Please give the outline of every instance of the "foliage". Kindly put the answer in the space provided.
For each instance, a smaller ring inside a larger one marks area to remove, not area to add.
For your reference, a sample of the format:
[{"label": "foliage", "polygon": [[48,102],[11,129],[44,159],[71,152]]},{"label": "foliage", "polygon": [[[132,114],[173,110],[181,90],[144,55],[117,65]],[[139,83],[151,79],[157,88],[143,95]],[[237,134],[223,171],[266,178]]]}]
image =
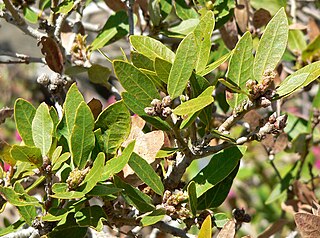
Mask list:
[{"label": "foliage", "polygon": [[[8,171],[1,167],[0,176],[1,212],[8,202],[17,208],[21,219],[0,230],[1,236],[17,231],[25,224],[32,227],[40,234],[49,237],[85,237],[89,228],[101,232],[104,226],[115,227],[121,231],[123,225],[157,228],[161,231],[186,238],[188,232],[204,237],[211,237],[214,231],[218,237],[234,237],[236,233],[247,234],[240,229],[243,223],[251,222],[257,229],[250,235],[287,234],[293,230],[295,218],[300,232],[308,236],[306,226],[301,225],[302,209],[307,207],[310,217],[319,221],[319,207],[311,215],[311,207],[319,202],[318,176],[314,176],[315,148],[319,149],[320,91],[317,80],[320,75],[318,43],[319,35],[307,44],[301,31],[290,29],[285,2],[276,0],[263,13],[271,16],[267,20],[260,16],[252,26],[248,15],[238,11],[259,12],[260,2],[241,1],[243,9],[232,0],[208,1],[194,1],[188,5],[184,0],[128,1],[128,6],[121,1],[103,1],[114,12],[106,21],[103,27],[88,45],[83,29],[73,35],[73,45],[69,50],[61,42],[63,33],[60,28],[72,12],[79,12],[91,5],[76,1],[40,2],[41,8],[48,17],[44,24],[28,3],[5,0],[2,15],[12,15],[18,27],[29,35],[38,38],[45,61],[53,75],[40,75],[37,81],[48,89],[54,100],[55,107],[42,102],[38,107],[19,97],[14,104],[14,121],[22,143],[10,144],[1,139],[0,157],[4,165],[9,165]],[[73,80],[82,72],[87,73],[90,82],[116,93],[119,99],[102,110],[102,103],[96,99],[88,103]],[[130,32],[131,59],[124,55],[111,59],[99,49],[112,44],[116,44]],[[314,98],[307,119],[291,112],[287,104],[294,103],[301,93]],[[134,25],[142,24],[141,16],[132,12],[138,8],[149,18],[146,34],[132,35]],[[112,65],[112,70],[105,66],[92,62],[91,57],[97,49]],[[273,224],[280,216],[282,223],[274,223],[274,228],[261,227],[261,219]],[[166,216],[181,222],[180,229],[171,225]],[[26,22],[41,23],[42,31],[31,28]],[[220,31],[221,39],[216,40],[212,47],[212,33]],[[124,90],[120,94],[111,81],[119,81]],[[294,72],[289,75],[281,69],[290,64]],[[30,194],[35,191],[42,193],[40,201]],[[0,122],[8,117],[2,108]],[[269,161],[260,162],[261,154]],[[237,31],[233,36],[227,27]],[[297,159],[291,159],[293,154],[299,155]],[[303,89],[312,89],[310,94]],[[255,179],[260,183],[256,187]]]}]

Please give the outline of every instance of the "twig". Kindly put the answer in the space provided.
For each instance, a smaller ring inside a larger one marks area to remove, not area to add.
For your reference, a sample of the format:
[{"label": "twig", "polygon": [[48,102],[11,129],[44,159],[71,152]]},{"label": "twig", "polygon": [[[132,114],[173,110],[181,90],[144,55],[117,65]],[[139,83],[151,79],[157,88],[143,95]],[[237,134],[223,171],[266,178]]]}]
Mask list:
[{"label": "twig", "polygon": [[185,238],[189,238],[189,235],[188,237],[187,232],[181,229],[171,226],[168,224],[162,221],[158,222],[153,225],[152,226],[167,234],[171,234],[175,236]]},{"label": "twig", "polygon": [[3,56],[8,56],[13,58],[17,58],[19,60],[10,60],[12,59],[4,60],[0,60],[0,64],[5,64],[22,63],[28,64],[31,63],[41,63],[46,64],[46,62],[44,58],[33,57],[26,55],[13,52],[11,52],[0,50],[0,57]]},{"label": "twig", "polygon": [[133,7],[135,0],[128,0],[128,14],[129,30],[129,35],[134,35],[134,26],[133,11]]}]

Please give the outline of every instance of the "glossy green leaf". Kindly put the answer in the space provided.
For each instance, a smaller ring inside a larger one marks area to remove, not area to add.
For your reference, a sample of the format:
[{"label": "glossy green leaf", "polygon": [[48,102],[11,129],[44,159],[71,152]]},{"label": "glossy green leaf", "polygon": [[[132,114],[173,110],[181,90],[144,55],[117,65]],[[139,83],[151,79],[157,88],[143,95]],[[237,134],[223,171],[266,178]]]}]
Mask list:
[{"label": "glossy green leaf", "polygon": [[258,48],[256,54],[253,66],[253,74],[256,81],[261,82],[263,74],[267,70],[274,70],[277,65],[281,59],[286,48],[288,37],[288,23],[286,15],[284,8],[281,8],[268,24],[261,39],[260,40]]},{"label": "glossy green leaf", "polygon": [[52,161],[53,167],[52,166],[52,171],[55,171],[59,169],[63,163],[69,159],[70,157],[70,153],[68,152],[66,152],[60,156],[54,161]]},{"label": "glossy green leaf", "polygon": [[200,21],[199,19],[188,19],[179,23],[178,25],[168,28],[168,31],[175,33],[180,34],[183,36],[185,36],[194,31],[195,27],[196,28]]},{"label": "glossy green leaf", "polygon": [[44,103],[41,103],[37,110],[33,120],[32,123],[32,134],[34,143],[36,147],[40,148],[42,155],[43,156],[47,155],[49,151],[52,144],[52,140],[54,125],[52,119],[50,115],[48,106]]},{"label": "glossy green leaf", "polygon": [[170,130],[171,128],[167,122],[163,120],[159,117],[155,117],[149,116],[145,113],[144,108],[150,106],[150,102],[149,100],[141,102],[143,101],[139,100],[139,102],[134,96],[126,92],[123,92],[122,95],[124,102],[128,108],[136,114],[143,118],[146,121],[153,125],[155,128],[166,131]]},{"label": "glossy green leaf", "polygon": [[11,154],[11,148],[13,147],[6,143],[1,143],[0,146],[0,159],[4,162],[8,163],[9,165],[13,166],[15,165],[17,161],[13,158]]},{"label": "glossy green leaf", "polygon": [[200,210],[210,208],[215,208],[221,205],[224,201],[229,193],[231,187],[234,179],[239,169],[240,162],[236,167],[225,179],[221,181],[212,188],[207,191],[198,198],[198,209]]},{"label": "glossy green leaf", "polygon": [[107,87],[109,86],[109,82],[108,82],[110,74],[111,74],[111,70],[108,68],[98,64],[93,64],[88,70],[88,75],[90,82],[97,84],[103,85],[103,86]]},{"label": "glossy green leaf", "polygon": [[159,0],[160,6],[160,8],[162,19],[164,19],[171,13],[172,7],[172,0]]},{"label": "glossy green leaf", "polygon": [[38,19],[38,14],[32,10],[29,6],[24,6],[23,9],[23,14],[26,20],[29,22],[34,24],[37,23]]},{"label": "glossy green leaf", "polygon": [[224,213],[218,213],[214,214],[214,222],[217,228],[222,228],[229,220],[228,216]]},{"label": "glossy green leaf", "polygon": [[107,161],[103,171],[102,178],[101,180],[103,181],[107,179],[111,176],[120,172],[128,162],[133,151],[135,145],[135,141],[132,141],[123,151],[121,155],[117,157],[115,157]]},{"label": "glossy green leaf", "polygon": [[59,13],[66,14],[68,13],[73,9],[74,5],[74,0],[65,0],[63,1],[56,7],[52,9],[55,13]]},{"label": "glossy green leaf", "polygon": [[[303,74],[298,74],[291,77],[290,78],[283,81],[276,90],[277,98],[282,98],[288,96],[301,88],[301,85],[303,85],[305,81],[306,81],[310,74],[308,73],[301,73]],[[319,72],[320,74],[320,69]]]},{"label": "glossy green leaf", "polygon": [[114,61],[113,64],[114,70],[121,84],[126,90],[129,93],[134,96],[137,100],[142,102],[149,101],[149,105],[154,98],[159,98],[159,94],[155,86],[151,80],[137,68],[129,63],[122,61]]},{"label": "glossy green leaf", "polygon": [[147,212],[152,211],[156,208],[152,205],[152,199],[138,189],[122,181],[119,177],[115,176],[114,177],[114,183],[116,187],[124,189],[123,193],[122,194],[129,204],[130,204],[136,207],[139,211],[143,212]]},{"label": "glossy green leaf", "polygon": [[103,152],[100,152],[94,162],[92,167],[82,182],[79,186],[83,185],[80,188],[80,190],[85,194],[92,190],[101,179],[104,168],[105,156]]},{"label": "glossy green leaf", "polygon": [[135,51],[131,51],[131,60],[134,66],[138,68],[141,68],[153,71],[154,69],[153,65],[154,63],[155,62],[142,54],[139,53]]},{"label": "glossy green leaf", "polygon": [[[238,42],[234,50],[229,63],[228,72],[227,77],[233,82],[237,85],[243,90],[247,90],[245,86],[247,81],[252,78],[252,67],[254,58],[252,53],[253,49],[252,40],[250,32],[246,32],[241,38]],[[227,99],[228,104],[233,108],[235,108],[246,98],[246,94],[236,93],[232,93]]]},{"label": "glossy green leaf", "polygon": [[28,162],[33,164],[37,166],[37,167],[41,167],[43,162],[41,151],[39,148],[32,146],[25,146],[13,145],[11,150],[10,152],[13,159],[17,161]]},{"label": "glossy green leaf", "polygon": [[72,213],[69,213],[63,223],[55,227],[48,235],[49,238],[58,238],[65,237],[67,233],[68,238],[85,238],[87,233],[87,227],[81,227],[77,224],[75,219],[74,216],[76,214]]},{"label": "glossy green leaf", "polygon": [[305,38],[303,32],[300,30],[289,30],[288,41],[288,48],[294,53],[301,53],[306,47],[307,46]]},{"label": "glossy green leaf", "polygon": [[196,72],[200,72],[204,70],[208,62],[211,48],[211,36],[214,28],[215,22],[214,15],[212,11],[208,11],[203,17],[202,16],[199,25],[195,28],[194,32],[196,44],[198,48],[197,51],[197,56],[195,64],[195,68]]},{"label": "glossy green leaf", "polygon": [[192,18],[199,18],[199,16],[197,12],[192,8],[187,6],[185,0],[175,0],[174,3],[175,8],[176,12],[177,15],[180,19],[185,20]]},{"label": "glossy green leaf", "polygon": [[160,79],[156,73],[156,72],[144,69],[138,69],[143,73],[153,82],[157,89],[159,89],[164,92],[166,91],[166,88],[164,82]]},{"label": "glossy green leaf", "polygon": [[163,148],[159,150],[156,155],[156,158],[164,158],[170,156],[174,154],[178,151],[180,150],[177,148]]},{"label": "glossy green leaf", "polygon": [[160,22],[161,22],[161,18],[160,5],[158,0],[149,0],[148,5],[148,9],[150,17],[151,22],[154,27],[159,26]]},{"label": "glossy green leaf", "polygon": [[115,187],[114,185],[110,184],[97,184],[91,191],[87,193],[87,195],[92,196],[98,196],[100,197],[107,196],[118,193],[122,191],[123,191],[123,189]]},{"label": "glossy green leaf", "polygon": [[197,55],[197,51],[194,33],[190,33],[186,38],[182,40],[177,49],[176,56],[169,74],[168,83],[168,92],[172,99],[173,99],[181,95],[183,92],[192,73]]},{"label": "glossy green leaf", "polygon": [[130,132],[130,114],[122,100],[111,105],[101,112],[97,119],[95,123],[95,129],[101,128],[102,136],[101,134],[103,144],[102,149],[103,147],[106,154],[115,154],[117,150],[125,139],[126,139]]},{"label": "glossy green leaf", "polygon": [[68,191],[68,185],[65,183],[55,183],[54,185],[53,183],[52,190],[53,194],[51,195],[50,196],[54,198],[65,199],[78,199],[83,197],[86,195],[82,192],[76,191]]},{"label": "glossy green leaf", "polygon": [[[29,226],[31,226],[33,221],[37,216],[38,215],[36,209],[37,208],[33,205],[29,205],[27,206],[19,206],[17,207],[19,211],[20,214]],[[20,183],[16,182],[14,188],[15,192],[27,195],[23,187]],[[27,202],[34,202],[33,197],[29,196],[26,196],[25,198]]]},{"label": "glossy green leaf", "polygon": [[233,51],[231,51],[221,57],[219,59],[212,63],[206,66],[203,70],[198,72],[197,74],[201,75],[199,76],[204,76],[208,74],[217,68],[227,60],[228,60],[231,55],[232,55]]},{"label": "glossy green leaf", "polygon": [[81,169],[84,167],[88,159],[90,154],[94,147],[95,139],[93,131],[94,127],[94,120],[93,116],[89,107],[85,102],[81,102],[76,111],[76,115],[74,125],[70,139],[70,148],[73,164]]},{"label": "glossy green leaf", "polygon": [[103,28],[94,40],[91,45],[91,50],[95,50],[103,47],[109,43],[115,40],[119,39],[128,34],[129,30],[128,17],[126,12],[124,11],[119,11],[112,15],[110,16],[105,24]]},{"label": "glossy green leaf", "polygon": [[58,137],[57,131],[57,127],[59,123],[59,120],[60,122],[59,116],[56,110],[52,105],[49,109],[49,111],[51,118],[53,122],[54,127],[53,131],[53,135],[54,137]]},{"label": "glossy green leaf", "polygon": [[197,212],[197,200],[196,185],[194,181],[191,181],[188,186],[187,188],[188,196],[189,207],[191,208],[191,211],[194,217],[196,216]]},{"label": "glossy green leaf", "polygon": [[130,41],[131,45],[135,48],[135,50],[144,55],[154,61],[156,57],[161,58],[168,61],[169,62],[173,62],[175,55],[171,50],[159,41],[147,36],[131,35],[130,37]]},{"label": "glossy green leaf", "polygon": [[69,210],[65,208],[57,208],[51,207],[48,212],[47,212],[45,216],[42,216],[42,221],[49,221],[47,222],[59,221],[66,218],[70,210]]},{"label": "glossy green leaf", "polygon": [[211,238],[212,236],[212,228],[211,215],[208,215],[202,224],[202,225],[199,232],[198,237],[199,238]]},{"label": "glossy green leaf", "polygon": [[6,202],[7,201],[11,204],[18,207],[21,206],[39,206],[40,208],[40,204],[39,202],[36,198],[29,195],[25,193],[21,193],[17,192],[11,188],[7,187],[2,187],[1,185],[0,190],[1,195],[5,198]]},{"label": "glossy green leaf", "polygon": [[160,195],[162,195],[164,191],[164,187],[162,182],[160,178],[156,173],[148,162],[141,157],[137,154],[133,152],[128,162],[129,165],[134,171],[141,180],[145,183],[156,193]]},{"label": "glossy green leaf", "polygon": [[172,65],[171,63],[167,61],[160,58],[156,57],[154,63],[154,69],[158,77],[165,83],[169,82],[168,81],[169,76]]},{"label": "glossy green leaf", "polygon": [[38,177],[35,182],[33,182],[30,186],[25,189],[25,192],[28,193],[34,189],[41,184],[43,183],[41,182],[44,182],[46,177],[43,175],[39,177]]},{"label": "glossy green leaf", "polygon": [[209,164],[198,173],[192,180],[197,183],[197,195],[200,196],[209,188],[214,186],[229,176],[236,167],[243,156],[246,150],[247,146],[234,146],[223,150],[213,155],[213,156],[210,160]]},{"label": "glossy green leaf", "polygon": [[181,104],[173,110],[173,114],[174,113],[177,115],[189,115],[200,110],[209,105],[213,102],[213,98],[212,95],[214,88],[213,86],[209,86],[205,91],[196,98],[194,98],[188,101]]},{"label": "glossy green leaf", "polygon": [[30,104],[30,103],[23,99],[17,99],[14,106],[14,117],[17,129],[22,139],[26,145],[33,146],[34,144],[32,136],[32,121],[35,115],[36,111],[36,110],[33,105]]},{"label": "glossy green leaf", "polygon": [[275,13],[282,7],[286,7],[287,3],[287,1],[285,0],[268,0],[267,5],[265,1],[257,0],[251,0],[250,3],[255,9],[258,9],[263,8],[271,13],[271,15],[277,14]]},{"label": "glossy green leaf", "polygon": [[[75,83],[69,88],[69,89],[67,93],[63,108],[64,108],[64,115],[67,137],[66,139],[70,140],[69,139],[73,129],[75,121],[77,110],[74,110],[82,103],[80,102],[84,102],[84,99],[82,95],[79,91]],[[63,124],[64,120],[60,120],[60,124]]]},{"label": "glossy green leaf", "polygon": [[237,85],[232,81],[227,79],[228,80],[226,80],[222,78],[221,78],[217,80],[228,88],[232,90],[234,92],[239,93],[248,94],[248,93],[244,91]]},{"label": "glossy green leaf", "polygon": [[166,211],[163,209],[158,209],[151,212],[145,216],[143,216],[140,222],[141,222],[142,226],[149,226],[154,224],[162,220],[166,214]]},{"label": "glossy green leaf", "polygon": [[77,223],[82,227],[92,227],[96,229],[99,233],[101,231],[103,227],[103,223],[102,222],[103,220],[107,220],[107,216],[102,207],[101,207],[97,205],[93,205],[93,206],[86,207],[81,209],[80,211],[76,212],[74,217],[75,217]]},{"label": "glossy green leaf", "polygon": [[307,61],[311,61],[315,58],[317,59],[319,57],[320,53],[320,36],[318,35],[311,43],[307,45],[307,46],[302,52],[302,60]]},{"label": "glossy green leaf", "polygon": [[[182,123],[180,124],[179,128],[182,130],[189,127],[198,117],[200,113],[200,111],[198,111],[193,113],[189,115],[188,116],[188,117],[183,119]],[[205,97],[202,99],[206,100]]]}]

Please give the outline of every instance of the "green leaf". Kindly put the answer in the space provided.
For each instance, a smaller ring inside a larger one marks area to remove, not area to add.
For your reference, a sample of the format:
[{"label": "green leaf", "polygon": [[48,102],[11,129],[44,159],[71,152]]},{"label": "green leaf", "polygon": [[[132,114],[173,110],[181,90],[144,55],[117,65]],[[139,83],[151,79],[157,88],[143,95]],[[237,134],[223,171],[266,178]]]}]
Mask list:
[{"label": "green leaf", "polygon": [[[207,191],[202,195],[198,198],[198,209],[201,210],[209,208],[215,208],[219,206],[223,203],[227,196],[229,192],[232,185],[234,179],[239,169],[239,167],[240,163],[238,163],[237,167],[223,180]],[[222,168],[224,167],[220,167],[218,168]]]},{"label": "green leaf", "polygon": [[148,162],[141,157],[137,154],[133,152],[128,162],[129,165],[134,171],[141,180],[145,183],[156,193],[160,195],[162,195],[164,191],[164,187],[162,182],[160,178],[156,173]]},{"label": "green leaf", "polygon": [[71,211],[65,208],[59,208],[51,207],[47,213],[46,214],[46,215],[41,217],[42,221],[49,221],[47,222],[59,221],[63,219],[66,219],[67,215]]},{"label": "green leaf", "polygon": [[11,188],[7,187],[0,187],[0,193],[5,199],[7,201],[11,204],[18,207],[23,206],[27,206],[31,205],[34,206],[38,206],[40,207],[39,201],[34,197],[27,195],[29,194],[24,193],[20,193],[15,191]]},{"label": "green leaf", "polygon": [[52,166],[52,171],[55,171],[59,169],[63,163],[69,159],[70,157],[70,153],[68,152],[66,152],[60,156],[54,161],[52,161],[53,167]]},{"label": "green leaf", "polygon": [[189,206],[191,209],[193,216],[196,217],[197,211],[197,200],[196,185],[194,181],[191,181],[188,186],[187,188],[189,200]]},{"label": "green leaf", "polygon": [[120,172],[128,162],[133,151],[135,145],[135,141],[132,141],[123,151],[121,155],[117,157],[115,157],[107,161],[102,175],[102,181],[106,180],[111,176]]},{"label": "green leaf", "polygon": [[85,102],[81,102],[79,106],[77,107],[75,121],[74,125],[70,139],[70,148],[73,164],[81,169],[85,166],[90,154],[94,147],[95,139],[93,131],[94,127],[94,120],[93,116],[89,107]]},{"label": "green leaf", "polygon": [[307,47],[306,40],[305,40],[303,32],[300,30],[289,30],[288,41],[288,47],[293,53],[297,53],[298,50],[298,54],[302,54],[300,53]]},{"label": "green leaf", "polygon": [[44,182],[46,177],[44,175],[40,176],[40,177],[36,179],[36,181],[32,183],[29,187],[26,188],[25,192],[28,193],[34,189],[38,186],[43,182]]},{"label": "green leaf", "polygon": [[80,189],[82,192],[83,193],[85,194],[91,191],[101,179],[104,168],[105,156],[103,152],[100,152],[97,157],[94,161],[93,165],[89,172],[86,176],[82,182],[79,186],[83,185],[82,186]]},{"label": "green leaf", "polygon": [[261,82],[263,74],[267,70],[274,70],[277,65],[281,59],[286,48],[288,37],[288,23],[286,15],[284,8],[281,8],[268,24],[261,39],[260,40],[258,48],[256,54],[253,66],[253,72],[255,80]]},{"label": "green leaf", "polygon": [[157,88],[164,92],[166,91],[166,88],[163,81],[157,76],[156,72],[144,69],[140,68],[142,69],[138,69],[143,73],[153,82],[156,87]]},{"label": "green leaf", "polygon": [[[276,96],[277,98],[281,98],[286,97],[290,95],[301,88],[301,85],[306,81],[310,74],[308,73],[303,73],[301,74],[295,75],[292,77],[283,81],[276,90]],[[320,69],[319,72],[320,74]]]},{"label": "green leaf", "polygon": [[3,228],[0,229],[0,237],[2,237],[8,234],[13,233],[19,230],[25,223],[26,222],[22,220],[24,219],[19,219],[19,220],[7,227]]},{"label": "green leaf", "polygon": [[131,51],[131,60],[134,66],[140,69],[141,68],[153,71],[154,69],[153,65],[154,63],[155,62],[142,54],[139,53],[135,51]]},{"label": "green leaf", "polygon": [[36,147],[40,148],[42,155],[42,156],[46,156],[49,151],[52,144],[52,140],[54,125],[52,119],[50,115],[48,106],[43,102],[44,103],[41,103],[37,110],[34,118],[32,122],[32,134],[34,143]]},{"label": "green leaf", "polygon": [[116,187],[124,189],[123,193],[122,194],[129,204],[130,204],[136,207],[139,211],[144,212],[154,211],[154,207],[152,204],[152,199],[138,189],[122,181],[119,177],[115,176],[114,177],[114,183]]},{"label": "green leaf", "polygon": [[110,16],[105,24],[103,28],[94,40],[91,45],[91,49],[92,51],[103,47],[109,43],[121,38],[128,34],[129,30],[128,17],[125,11],[119,11],[112,15]]},{"label": "green leaf", "polygon": [[29,6],[24,6],[23,9],[23,14],[26,20],[29,22],[34,24],[37,23],[38,19],[38,14],[32,10]]},{"label": "green leaf", "polygon": [[149,105],[154,98],[159,98],[159,94],[155,86],[151,80],[137,68],[129,63],[122,61],[113,61],[114,70],[121,84],[127,92],[134,96],[138,101],[144,102],[148,101]]},{"label": "green leaf", "polygon": [[199,238],[211,238],[212,236],[212,228],[211,215],[208,215],[204,221],[199,232],[198,237]]},{"label": "green leaf", "polygon": [[154,224],[162,220],[166,214],[166,213],[165,209],[158,209],[149,213],[145,216],[143,216],[140,222],[141,222],[142,226],[149,226]]},{"label": "green leaf", "polygon": [[167,61],[160,58],[156,57],[154,63],[154,69],[158,77],[165,83],[169,82],[168,81],[169,76],[172,65],[171,63]]},{"label": "green leaf", "polygon": [[115,187],[113,184],[98,184],[86,195],[92,196],[96,196],[100,197],[107,196],[118,193],[122,191],[123,191],[123,189]]},{"label": "green leaf", "polygon": [[174,154],[178,151],[180,150],[177,148],[163,148],[157,152],[156,157],[157,158],[163,158],[168,157]]},{"label": "green leaf", "polygon": [[[64,114],[66,126],[67,133],[67,137],[65,138],[69,140],[69,138],[72,132],[74,126],[77,110],[74,110],[82,103],[80,102],[84,102],[84,99],[82,95],[79,91],[75,83],[69,88],[69,89],[67,93],[63,108],[64,108]],[[64,121],[62,119],[60,123],[61,125]]]},{"label": "green leaf", "polygon": [[185,36],[194,31],[195,27],[196,28],[200,21],[199,19],[188,19],[179,23],[178,25],[168,28],[168,31],[175,33],[181,34],[181,35]]},{"label": "green leaf", "polygon": [[197,57],[195,64],[195,68],[196,72],[200,72],[200,71],[204,70],[208,62],[209,57],[211,48],[211,37],[214,27],[215,24],[214,15],[212,11],[208,11],[201,19],[200,23],[198,25],[194,30],[195,40],[198,48],[197,53]]},{"label": "green leaf", "polygon": [[54,11],[52,12],[66,14],[70,12],[73,9],[74,5],[74,1],[72,0],[65,0],[63,1],[56,7],[52,9]]},{"label": "green leaf", "polygon": [[93,206],[83,208],[79,211],[75,213],[75,218],[80,227],[92,227],[98,231],[99,232],[101,231],[103,227],[103,223],[102,222],[103,220],[107,220],[107,216],[102,207],[101,207],[97,205],[93,205]]},{"label": "green leaf", "polygon": [[302,52],[302,60],[305,61],[311,61],[315,58],[318,58],[320,54],[320,49],[319,51],[320,45],[320,36],[318,35]]},{"label": "green leaf", "polygon": [[175,10],[176,8],[176,13],[177,15],[180,19],[185,20],[192,18],[199,18],[199,16],[197,12],[192,8],[188,7],[185,1],[186,0],[175,0],[174,2]]},{"label": "green leaf", "polygon": [[41,167],[43,162],[41,151],[39,148],[32,146],[25,146],[13,145],[11,150],[10,152],[12,157],[17,161],[28,162],[33,164],[37,166],[37,167]]},{"label": "green leaf", "polygon": [[229,220],[228,216],[224,213],[218,213],[214,214],[214,222],[217,228],[222,228]]},{"label": "green leaf", "polygon": [[57,127],[59,123],[59,118],[58,114],[56,110],[52,105],[49,109],[49,111],[51,118],[53,122],[54,127],[53,131],[53,135],[54,137],[58,137],[57,131]]},{"label": "green leaf", "polygon": [[33,105],[30,104],[30,103],[23,99],[17,99],[14,106],[14,117],[16,124],[17,129],[21,137],[25,144],[26,145],[33,146],[34,144],[32,136],[32,121],[35,115],[36,111],[36,110]]},{"label": "green leaf", "polygon": [[169,62],[173,62],[175,55],[171,50],[159,41],[147,36],[131,35],[129,39],[131,44],[135,49],[137,51],[152,60],[155,60],[156,57],[161,58]]},{"label": "green leaf", "polygon": [[168,92],[172,99],[173,99],[181,95],[183,92],[192,73],[197,55],[197,50],[194,33],[190,33],[186,38],[182,40],[178,47],[176,54],[176,57],[171,68],[168,80]]},{"label": "green leaf", "polygon": [[160,9],[162,17],[162,19],[164,19],[171,13],[172,7],[172,0],[159,0],[160,5]]},{"label": "green leaf", "polygon": [[125,139],[126,139],[130,132],[130,114],[122,100],[111,105],[101,112],[97,119],[95,123],[95,129],[101,128],[101,133],[102,131],[101,138],[103,143],[102,148],[104,148],[104,152],[107,154],[115,154],[117,150]]},{"label": "green leaf", "polygon": [[[252,40],[250,32],[246,32],[241,38],[238,42],[234,50],[229,63],[228,72],[227,77],[233,82],[237,85],[243,90],[247,90],[245,86],[247,81],[252,78],[252,68],[254,57],[253,59],[252,50],[253,52]],[[235,108],[246,98],[246,94],[236,93],[231,93],[232,97],[227,99],[228,104],[233,108]]]},{"label": "green leaf", "polygon": [[210,86],[201,94],[196,98],[194,98],[188,101],[181,104],[173,110],[173,113],[177,115],[191,115],[191,114],[196,112],[211,104],[213,101],[212,92],[213,94],[214,87],[212,86]]},{"label": "green leaf", "polygon": [[146,121],[153,125],[155,128],[166,131],[171,130],[171,128],[167,122],[163,120],[159,117],[155,117],[149,116],[145,113],[144,108],[150,106],[150,100],[144,101],[143,103],[140,99],[139,101],[132,95],[126,92],[123,92],[122,95],[123,100],[127,107]]},{"label": "green leaf", "polygon": [[[18,206],[17,209],[18,209],[20,214],[29,226],[31,226],[33,221],[37,216],[38,215],[36,209],[37,208],[33,205],[29,205],[27,206]],[[14,188],[15,192],[27,195],[23,187],[19,182],[15,183]],[[26,196],[26,201],[28,202],[32,202],[34,201],[31,196]]]},{"label": "green leaf", "polygon": [[[189,127],[198,117],[200,113],[200,111],[196,111],[198,112],[194,112],[194,113],[189,115],[188,117],[183,119],[182,123],[180,124],[179,128],[182,130]],[[206,97],[203,97],[204,101]]]},{"label": "green leaf", "polygon": [[243,156],[246,150],[247,146],[234,146],[223,150],[213,155],[213,156],[210,160],[209,164],[198,173],[192,180],[197,183],[197,195],[200,196],[204,193],[205,190],[216,185],[220,182],[227,178],[234,170]]},{"label": "green leaf", "polygon": [[76,214],[72,213],[68,213],[67,217],[64,222],[60,225],[56,226],[48,235],[49,238],[59,238],[67,236],[66,235],[67,233],[68,238],[82,238],[86,237],[87,229],[87,227],[81,227],[77,224],[75,219],[74,216]]},{"label": "green leaf", "polygon": [[88,70],[88,74],[90,82],[102,85],[108,88],[109,86],[109,82],[108,82],[111,71],[109,68],[102,66],[98,64],[93,64]]},{"label": "green leaf", "polygon": [[206,66],[203,70],[198,72],[197,74],[201,75],[199,76],[204,76],[208,74],[217,68],[227,60],[228,60],[228,58],[232,55],[233,51],[231,51],[221,57],[219,59],[212,63]]},{"label": "green leaf", "polygon": [[154,27],[159,26],[159,25],[161,21],[161,16],[159,0],[149,0],[148,5],[148,9],[151,22]]},{"label": "green leaf", "polygon": [[237,93],[242,93],[247,95],[248,93],[244,91],[237,85],[232,81],[228,80],[228,79],[226,80],[222,78],[221,78],[217,80],[228,88]]},{"label": "green leaf", "polygon": [[263,1],[259,0],[251,0],[250,3],[255,9],[258,9],[263,8],[271,13],[271,15],[277,14],[275,13],[282,7],[286,7],[287,3],[287,1],[285,0],[268,0],[268,2]]},{"label": "green leaf", "polygon": [[68,191],[68,185],[65,183],[55,183],[52,187],[52,192],[55,194],[49,195],[54,198],[65,199],[79,199],[85,196],[86,195],[82,192],[76,191]]}]

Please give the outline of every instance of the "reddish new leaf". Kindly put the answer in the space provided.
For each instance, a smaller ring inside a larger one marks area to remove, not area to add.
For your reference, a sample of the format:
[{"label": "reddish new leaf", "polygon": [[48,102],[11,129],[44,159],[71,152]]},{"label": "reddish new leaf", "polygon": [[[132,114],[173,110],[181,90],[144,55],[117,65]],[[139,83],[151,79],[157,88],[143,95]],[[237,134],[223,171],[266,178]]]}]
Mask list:
[{"label": "reddish new leaf", "polygon": [[42,37],[38,45],[41,44],[42,46],[41,52],[45,57],[46,62],[49,68],[55,72],[62,74],[64,62],[62,53],[56,41],[49,37]]}]

